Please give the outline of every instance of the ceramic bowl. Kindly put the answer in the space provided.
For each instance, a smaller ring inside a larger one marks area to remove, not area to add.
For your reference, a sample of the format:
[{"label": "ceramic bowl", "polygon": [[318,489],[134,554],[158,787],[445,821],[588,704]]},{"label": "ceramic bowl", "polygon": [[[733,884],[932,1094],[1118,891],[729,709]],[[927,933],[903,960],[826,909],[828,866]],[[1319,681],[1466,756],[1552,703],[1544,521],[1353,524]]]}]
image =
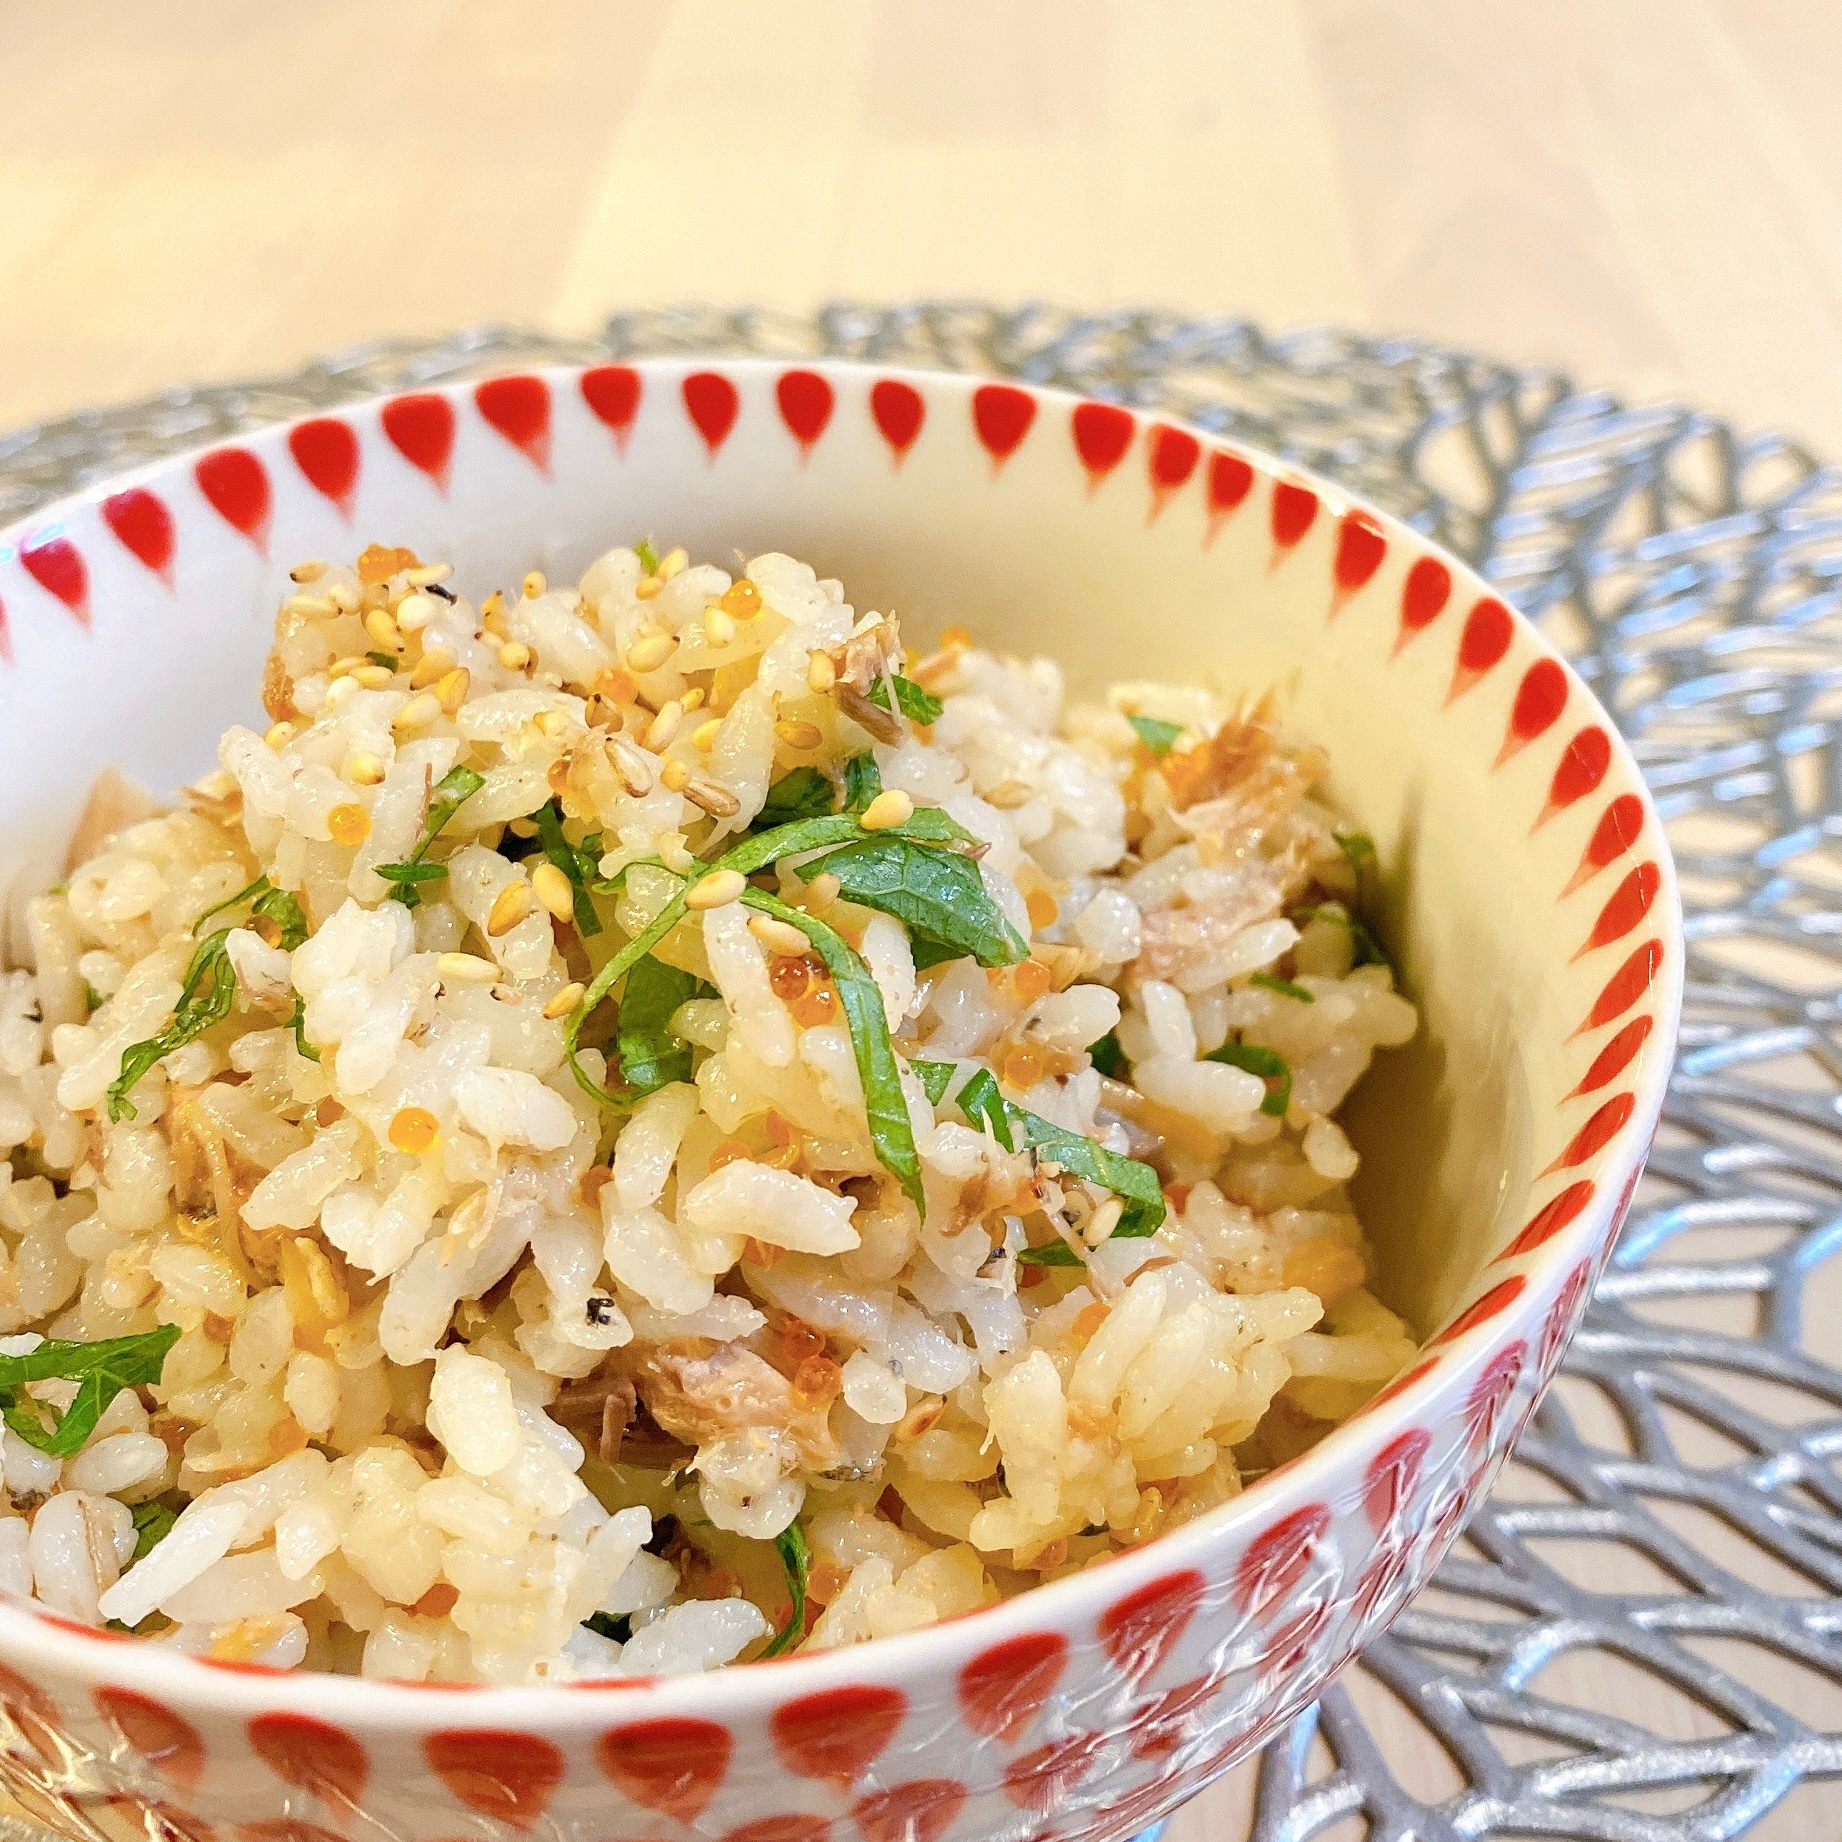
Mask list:
[{"label": "ceramic bowl", "polygon": [[1360,1206],[1381,1257],[1381,1290],[1424,1335],[1424,1357],[1354,1419],[1223,1509],[1105,1565],[956,1622],[856,1649],[659,1682],[464,1691],[214,1665],[0,1604],[0,1695],[14,1722],[6,1776],[59,1826],[273,1842],[539,1834],[581,1842],[854,1842],[1128,1836],[1200,1789],[1304,1706],[1428,1575],[1527,1419],[1611,1246],[1659,1114],[1678,1010],[1683,948],[1673,869],[1639,772],[1599,706],[1538,634],[1460,563],[1324,482],[1206,435],[1119,407],[1004,383],[840,365],[662,362],[513,376],[369,403],[144,469],[0,535],[0,829],[12,883],[48,880],[91,776],[114,761],[160,789],[207,769],[221,728],[248,719],[286,566],[382,540],[455,561],[471,582],[573,578],[604,547],[648,533],[710,556],[783,548],[842,578],[856,606],[898,609],[916,642],[953,620],[999,646],[1055,652],[1078,690],[1146,675],[1283,689],[1290,727],[1329,746],[1334,795],[1379,847],[1378,924],[1425,1016],[1416,1045],[1383,1058],[1352,1106]]}]

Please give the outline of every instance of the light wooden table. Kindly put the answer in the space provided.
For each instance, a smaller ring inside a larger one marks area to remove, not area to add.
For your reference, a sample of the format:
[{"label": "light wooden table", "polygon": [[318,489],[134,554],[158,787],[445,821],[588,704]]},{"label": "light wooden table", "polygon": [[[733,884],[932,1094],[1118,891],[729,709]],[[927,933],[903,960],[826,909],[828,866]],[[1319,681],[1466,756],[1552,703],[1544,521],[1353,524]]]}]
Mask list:
[{"label": "light wooden table", "polygon": [[[1635,396],[1684,394],[1749,426],[1778,424],[1842,456],[1842,10],[1835,0],[1152,0],[321,0],[304,7],[251,0],[0,0],[0,426],[189,381],[270,370],[375,334],[436,332],[493,317],[588,330],[614,305],[952,294],[1251,314],[1275,328],[1314,321],[1421,333],[1519,360],[1551,362]],[[1243,1773],[1179,1818],[1171,1842],[1231,1842],[1242,1834],[1252,1786]],[[1434,1791],[1450,1770],[1410,1722],[1381,1708],[1405,1782]],[[1834,1787],[1812,1787],[1759,1835],[1835,1833],[1842,1812]]]}]

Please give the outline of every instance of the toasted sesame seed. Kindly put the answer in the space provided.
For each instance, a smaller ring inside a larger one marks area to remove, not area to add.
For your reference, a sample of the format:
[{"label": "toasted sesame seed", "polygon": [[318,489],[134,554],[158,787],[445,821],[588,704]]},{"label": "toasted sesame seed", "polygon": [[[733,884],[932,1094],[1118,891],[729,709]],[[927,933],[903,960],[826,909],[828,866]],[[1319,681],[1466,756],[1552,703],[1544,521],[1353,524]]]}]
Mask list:
[{"label": "toasted sesame seed", "polygon": [[398,626],[404,633],[420,632],[440,610],[441,604],[435,597],[419,593],[413,593],[404,597],[397,605],[393,615]]},{"label": "toasted sesame seed", "polygon": [[569,878],[555,863],[543,862],[533,869],[530,887],[538,900],[557,920],[570,921],[574,913],[574,890]]},{"label": "toasted sesame seed", "polygon": [[444,674],[433,687],[442,711],[449,716],[455,715],[466,701],[470,687],[470,672],[464,668],[457,668]]},{"label": "toasted sesame seed", "polygon": [[521,591],[524,599],[535,599],[546,593],[547,585],[545,576],[540,571],[533,571],[526,574],[521,583]]},{"label": "toasted sesame seed", "polygon": [[740,801],[726,788],[704,776],[690,775],[683,790],[688,799],[712,816],[726,818],[732,816],[740,810]]},{"label": "toasted sesame seed", "polygon": [[515,837],[528,840],[538,836],[538,829],[535,823],[527,817],[520,816],[512,818],[504,828]]},{"label": "toasted sesame seed", "polygon": [[805,905],[809,912],[817,913],[830,906],[839,896],[842,886],[840,879],[832,872],[822,872],[807,883]]},{"label": "toasted sesame seed", "polygon": [[1013,779],[1007,779],[989,790],[984,796],[988,803],[1001,810],[1014,810],[1028,803],[1034,795],[1032,789],[1024,782]]},{"label": "toasted sesame seed", "polygon": [[302,562],[289,571],[290,579],[297,584],[304,585],[317,581],[327,573],[329,565],[323,560],[313,559]]},{"label": "toasted sesame seed", "polygon": [[706,695],[703,687],[693,686],[685,691],[678,700],[683,711],[688,714],[702,706]]},{"label": "toasted sesame seed", "polygon": [[823,733],[816,724],[800,719],[784,719],[774,724],[775,736],[789,748],[798,751],[808,751],[818,747],[823,739]]},{"label": "toasted sesame seed", "polygon": [[815,694],[822,695],[829,693],[836,682],[836,668],[829,654],[821,651],[813,653],[810,657],[807,670],[807,681],[809,689]]},{"label": "toasted sesame seed", "polygon": [[572,982],[562,987],[543,1005],[541,1013],[546,1020],[558,1020],[570,1014],[585,996],[586,988],[581,982]]},{"label": "toasted sesame seed", "polygon": [[370,813],[363,805],[355,803],[343,803],[332,808],[327,817],[329,834],[333,841],[343,846],[354,847],[362,844],[369,835],[371,827]]},{"label": "toasted sesame seed", "polygon": [[809,943],[804,933],[796,927],[775,917],[755,912],[749,917],[748,925],[751,932],[770,952],[787,957],[801,957],[809,951]]},{"label": "toasted sesame seed", "polygon": [[421,690],[432,685],[456,666],[457,656],[451,649],[443,646],[434,646],[426,649],[410,674],[409,683],[412,690]]},{"label": "toasted sesame seed", "polygon": [[649,600],[656,597],[661,591],[664,585],[663,581],[658,575],[645,575],[635,585],[635,597],[642,600]]},{"label": "toasted sesame seed", "polygon": [[357,785],[378,785],[385,777],[385,766],[378,755],[365,751],[358,751],[350,755],[345,765],[345,778]]},{"label": "toasted sesame seed", "polygon": [[689,560],[687,551],[682,547],[673,547],[662,560],[659,566],[658,574],[662,581],[669,581],[688,566]]},{"label": "toasted sesame seed", "polygon": [[560,711],[547,709],[538,711],[532,721],[541,734],[553,738],[563,734],[567,726],[566,719]]},{"label": "toasted sesame seed", "polygon": [[875,831],[903,825],[912,817],[915,809],[912,796],[900,789],[885,789],[874,798],[860,816],[859,823],[863,829]]},{"label": "toasted sesame seed", "polygon": [[668,700],[648,725],[642,738],[643,744],[650,752],[662,753],[672,740],[681,724],[683,716],[683,705],[677,700]]},{"label": "toasted sesame seed", "polygon": [[678,642],[675,636],[658,630],[642,634],[628,650],[627,664],[634,673],[645,674],[657,670],[667,662],[677,648]]},{"label": "toasted sesame seed", "polygon": [[499,969],[491,960],[475,955],[462,952],[444,952],[437,957],[437,973],[445,983],[486,985],[496,982],[499,976]]},{"label": "toasted sesame seed", "polygon": [[713,745],[722,726],[723,719],[719,717],[712,717],[696,727],[691,738],[694,746],[701,751],[708,751]]},{"label": "toasted sesame seed", "polygon": [[325,710],[336,709],[358,693],[360,687],[352,677],[348,675],[336,678],[329,684],[322,708]]},{"label": "toasted sesame seed", "polygon": [[1123,1215],[1124,1205],[1120,1197],[1112,1196],[1103,1201],[1094,1211],[1082,1230],[1082,1239],[1091,1247],[1097,1247],[1110,1237]]},{"label": "toasted sesame seed", "polygon": [[326,592],[328,598],[340,612],[349,614],[358,612],[362,605],[362,597],[360,591],[345,583],[337,582],[330,585]]},{"label": "toasted sesame seed", "polygon": [[709,872],[694,885],[685,896],[685,906],[692,911],[704,911],[723,906],[738,900],[747,886],[746,880],[739,871],[726,868]]},{"label": "toasted sesame seed", "polygon": [[719,648],[725,648],[734,642],[737,630],[735,620],[719,606],[713,606],[705,612],[704,620],[705,636],[709,645]]},{"label": "toasted sesame seed", "polygon": [[381,689],[392,684],[395,674],[388,668],[367,662],[353,670],[349,675],[360,687],[367,689]]},{"label": "toasted sesame seed", "polygon": [[521,672],[531,664],[532,656],[530,648],[521,642],[509,641],[500,646],[497,653],[498,662],[502,668],[508,671]]},{"label": "toasted sesame seed", "polygon": [[531,885],[520,878],[505,884],[494,902],[489,913],[486,931],[489,938],[497,939],[509,932],[532,913],[535,905],[535,898]]},{"label": "toasted sesame seed", "polygon": [[660,780],[667,789],[674,792],[683,792],[688,788],[691,777],[689,766],[682,760],[674,757],[666,761],[661,769]]},{"label": "toasted sesame seed", "polygon": [[403,639],[395,621],[388,611],[383,609],[374,609],[365,616],[363,624],[366,632],[376,643],[380,649],[394,652],[402,650]]},{"label": "toasted sesame seed", "polygon": [[290,597],[285,605],[287,612],[306,619],[324,619],[333,616],[338,610],[330,598],[298,594]]},{"label": "toasted sesame seed", "polygon": [[449,562],[417,566],[405,572],[405,579],[411,586],[419,589],[429,587],[446,581],[453,573],[453,566]]},{"label": "toasted sesame seed", "polygon": [[392,720],[392,730],[401,733],[406,733],[429,726],[442,712],[443,707],[439,697],[432,691],[424,690],[416,694]]},{"label": "toasted sesame seed", "polygon": [[350,675],[369,662],[361,655],[349,655],[335,659],[328,669],[329,680],[336,680]]},{"label": "toasted sesame seed", "polygon": [[297,733],[296,725],[285,720],[276,722],[266,733],[265,742],[270,748],[278,751],[287,745]]},{"label": "toasted sesame seed", "polygon": [[613,704],[620,705],[633,703],[637,696],[637,687],[630,673],[620,668],[607,668],[597,675],[592,686],[594,694]]}]

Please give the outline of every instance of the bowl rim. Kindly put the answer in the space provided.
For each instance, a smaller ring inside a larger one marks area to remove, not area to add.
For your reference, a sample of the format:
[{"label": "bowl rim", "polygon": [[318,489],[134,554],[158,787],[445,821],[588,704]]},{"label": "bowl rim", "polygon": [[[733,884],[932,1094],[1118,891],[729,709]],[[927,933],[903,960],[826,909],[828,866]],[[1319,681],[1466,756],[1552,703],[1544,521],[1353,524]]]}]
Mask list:
[{"label": "bowl rim", "polygon": [[[803,1653],[687,1675],[510,1685],[378,1679],[199,1658],[126,1634],[86,1627],[30,1602],[0,1594],[0,1660],[44,1665],[62,1677],[123,1687],[199,1714],[238,1718],[278,1708],[338,1719],[378,1733],[418,1734],[433,1728],[540,1728],[554,1733],[599,1730],[617,1721],[693,1715],[729,1720],[872,1676],[947,1679],[963,1652],[979,1651],[1046,1628],[1068,1633],[1091,1626],[1112,1601],[1192,1569],[1233,1537],[1317,1503],[1343,1501],[1363,1465],[1413,1428],[1435,1397],[1468,1389],[1502,1349],[1525,1339],[1553,1298],[1555,1277],[1587,1260],[1601,1268],[1648,1155],[1674,1061],[1683,986],[1683,921],[1676,869],[1653,794],[1616,723],[1566,657],[1469,563],[1401,519],[1311,469],[1160,410],[1125,402],[1135,433],[1165,426],[1196,437],[1205,453],[1227,452],[1248,462],[1257,478],[1302,485],[1330,506],[1374,520],[1389,541],[1451,570],[1453,589],[1503,602],[1519,640],[1562,668],[1569,698],[1610,737],[1612,763],[1641,801],[1661,882],[1646,922],[1660,935],[1665,955],[1651,986],[1659,1028],[1636,1084],[1634,1110],[1616,1137],[1580,1169],[1593,1173],[1593,1194],[1577,1216],[1542,1245],[1521,1289],[1505,1308],[1433,1348],[1436,1332],[1422,1340],[1420,1358],[1371,1402],[1252,1487],[1179,1528],[1090,1568],[927,1627],[830,1651]],[[225,447],[279,448],[303,422],[364,416],[406,396],[439,396],[460,408],[481,384],[512,375],[575,384],[587,372],[619,368],[674,381],[702,371],[761,381],[801,370],[835,379],[896,381],[969,399],[988,385],[1016,389],[1065,412],[1102,399],[1018,377],[824,357],[698,352],[523,366],[359,398],[137,464],[43,505],[0,528],[0,560],[8,560],[115,493],[161,478]]]}]

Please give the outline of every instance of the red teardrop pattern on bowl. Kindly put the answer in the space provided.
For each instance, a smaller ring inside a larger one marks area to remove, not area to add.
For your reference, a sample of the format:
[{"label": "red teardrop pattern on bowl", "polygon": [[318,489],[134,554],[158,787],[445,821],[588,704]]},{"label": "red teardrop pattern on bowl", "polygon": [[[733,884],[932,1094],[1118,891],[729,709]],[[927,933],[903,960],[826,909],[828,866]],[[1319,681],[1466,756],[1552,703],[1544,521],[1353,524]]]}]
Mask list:
[{"label": "red teardrop pattern on bowl", "polygon": [[1629,1121],[1635,1111],[1636,1101],[1634,1093],[1626,1092],[1618,1095],[1604,1103],[1578,1131],[1565,1149],[1541,1174],[1545,1176],[1562,1169],[1572,1169],[1588,1161],[1607,1145]]},{"label": "red teardrop pattern on bowl", "polygon": [[0,1704],[43,1758],[54,1764],[59,1763],[65,1742],[63,1724],[56,1702],[44,1689],[7,1665],[0,1664]]},{"label": "red teardrop pattern on bowl", "polygon": [[1021,1635],[985,1650],[964,1667],[957,1690],[965,1724],[982,1736],[1013,1740],[1030,1724],[1055,1688],[1067,1666],[1069,1642],[1058,1633],[1046,1631]]},{"label": "red teardrop pattern on bowl", "polygon": [[852,1815],[867,1842],[937,1842],[952,1825],[966,1801],[967,1788],[956,1780],[936,1778],[907,1782],[863,1798],[854,1805]]},{"label": "red teardrop pattern on bowl", "polygon": [[1507,1260],[1534,1250],[1558,1234],[1581,1214],[1590,1202],[1594,1193],[1594,1184],[1578,1180],[1560,1192],[1539,1210],[1497,1258]]},{"label": "red teardrop pattern on bowl", "polygon": [[637,1722],[609,1730],[596,1744],[595,1755],[604,1773],[631,1801],[689,1823],[699,1815],[720,1787],[727,1772],[734,1743],[728,1729],[715,1722],[694,1718],[666,1718]]},{"label": "red teardrop pattern on bowl", "polygon": [[1516,1274],[1499,1282],[1462,1311],[1432,1337],[1426,1346],[1428,1350],[1453,1342],[1470,1330],[1494,1317],[1509,1306],[1526,1288],[1527,1281],[1524,1275]]},{"label": "red teardrop pattern on bowl", "polygon": [[855,1685],[820,1692],[790,1701],[775,1712],[770,1725],[774,1743],[784,1763],[797,1774],[849,1787],[890,1744],[901,1724],[907,1705],[905,1696],[896,1688],[872,1685]]},{"label": "red teardrop pattern on bowl", "polygon": [[305,1715],[282,1712],[261,1715],[249,1721],[248,1736],[252,1748],[283,1781],[329,1802],[355,1808],[363,1794],[371,1768],[366,1748],[354,1735],[344,1729]]},{"label": "red teardrop pattern on bowl", "polygon": [[1602,727],[1595,725],[1581,730],[1570,742],[1555,770],[1546,804],[1530,832],[1537,831],[1559,812],[1596,790],[1610,766],[1612,751],[1610,737]]},{"label": "red teardrop pattern on bowl", "polygon": [[1642,802],[1635,793],[1625,793],[1611,801],[1595,829],[1569,882],[1562,891],[1563,898],[1570,895],[1635,845],[1643,830],[1644,814]]},{"label": "red teardrop pattern on bowl", "polygon": [[4,601],[0,601],[0,661],[10,665],[14,662],[14,656],[10,630]]},{"label": "red teardrop pattern on bowl", "polygon": [[826,1842],[832,1831],[832,1824],[826,1817],[809,1814],[789,1814],[753,1820],[725,1833],[721,1842]]},{"label": "red teardrop pattern on bowl", "polygon": [[975,389],[972,401],[972,415],[976,436],[993,460],[994,469],[1002,467],[1028,435],[1038,409],[1033,394],[1012,385],[986,384]]},{"label": "red teardrop pattern on bowl", "polygon": [[639,409],[643,388],[640,374],[633,366],[608,365],[584,370],[579,380],[579,389],[588,408],[615,436],[617,451],[623,453]]},{"label": "red teardrop pattern on bowl", "polygon": [[551,400],[549,388],[543,379],[528,374],[488,379],[474,387],[475,405],[486,422],[530,459],[540,473],[549,476],[551,447]]},{"label": "red teardrop pattern on bowl", "polygon": [[104,499],[101,509],[105,523],[129,552],[171,587],[175,540],[175,523],[165,502],[150,491],[137,486]]},{"label": "red teardrop pattern on bowl", "polygon": [[1165,424],[1156,424],[1147,435],[1147,472],[1153,495],[1148,521],[1155,521],[1169,499],[1185,485],[1195,470],[1201,455],[1201,443],[1188,431]]},{"label": "red teardrop pattern on bowl", "polygon": [[1446,699],[1448,705],[1469,691],[1507,655],[1514,634],[1514,618],[1507,606],[1493,597],[1484,597],[1477,602],[1468,616],[1462,633],[1452,681]]},{"label": "red teardrop pattern on bowl", "polygon": [[1577,1035],[1603,1026],[1620,1016],[1646,994],[1663,962],[1664,950],[1661,941],[1651,939],[1634,951],[1602,989],[1591,1012],[1573,1034]]},{"label": "red teardrop pattern on bowl", "polygon": [[873,421],[892,451],[894,464],[898,469],[919,436],[925,422],[926,404],[920,392],[902,380],[882,379],[871,387],[869,403]]},{"label": "red teardrop pattern on bowl", "polygon": [[1396,1377],[1375,1395],[1368,1404],[1366,1411],[1371,1411],[1386,1402],[1407,1391],[1433,1371],[1438,1365],[1435,1360],[1425,1359]]},{"label": "red teardrop pattern on bowl", "polygon": [[1122,1726],[1116,1730],[1115,1737],[1129,1738],[1134,1759],[1163,1759],[1191,1739],[1199,1718],[1217,1693],[1218,1683],[1206,1675],[1152,1695],[1137,1704]]},{"label": "red teardrop pattern on bowl", "polygon": [[424,1739],[424,1752],[431,1766],[461,1804],[523,1832],[530,1829],[544,1813],[565,1775],[564,1757],[554,1745],[534,1734],[515,1730],[455,1729],[434,1732]]},{"label": "red teardrop pattern on bowl", "polygon": [[1503,743],[1494,765],[1499,768],[1527,745],[1546,732],[1559,719],[1567,698],[1565,671],[1555,659],[1541,659],[1527,670],[1519,687]]},{"label": "red teardrop pattern on bowl", "polygon": [[411,393],[389,400],[380,411],[380,422],[387,438],[409,463],[427,476],[442,493],[446,494],[456,430],[455,412],[446,398],[432,393]]},{"label": "red teardrop pattern on bowl", "polygon": [[1081,1732],[1047,1744],[1013,1761],[1004,1775],[1004,1790],[1013,1802],[1042,1819],[1049,1817],[1076,1786],[1088,1777],[1109,1736],[1099,1732]]},{"label": "red teardrop pattern on bowl", "polygon": [[334,418],[315,418],[297,425],[288,434],[287,445],[298,468],[311,485],[336,506],[349,522],[352,515],[354,495],[361,465],[360,446],[355,431],[344,421]]},{"label": "red teardrop pattern on bowl", "polygon": [[1643,921],[1661,889],[1662,877],[1659,865],[1648,860],[1630,871],[1603,907],[1590,935],[1572,957],[1576,960],[1625,936]]},{"label": "red teardrop pattern on bowl", "polygon": [[782,420],[799,445],[802,465],[830,422],[835,406],[835,393],[829,381],[817,372],[797,369],[783,373],[776,383],[776,398]]},{"label": "red teardrop pattern on bowl", "polygon": [[1234,1588],[1235,1600],[1244,1613],[1255,1618],[1287,1599],[1308,1569],[1313,1548],[1330,1524],[1330,1510],[1323,1504],[1310,1504],[1299,1509],[1261,1532],[1249,1543],[1236,1568]]},{"label": "red teardrop pattern on bowl", "polygon": [[1425,1429],[1415,1427],[1395,1438],[1371,1463],[1364,1481],[1363,1508],[1371,1527],[1379,1536],[1411,1500],[1432,1438]]},{"label": "red teardrop pattern on bowl", "polygon": [[[1590,1262],[1581,1261],[1564,1281],[1544,1321],[1539,1340],[1538,1360],[1544,1375],[1552,1372],[1575,1326],[1575,1321],[1591,1284]],[[1610,1238],[1615,1240],[1618,1224],[1615,1220]]]},{"label": "red teardrop pattern on bowl", "polygon": [[1254,473],[1251,463],[1241,456],[1224,450],[1216,450],[1211,454],[1206,476],[1206,497],[1210,519],[1204,547],[1213,542],[1221,525],[1247,498],[1253,485]]},{"label": "red teardrop pattern on bowl", "polygon": [[1586,1073],[1567,1097],[1571,1099],[1596,1091],[1621,1074],[1640,1051],[1654,1028],[1654,1019],[1646,1015],[1633,1020],[1613,1036],[1600,1051]]},{"label": "red teardrop pattern on bowl", "polygon": [[1366,512],[1352,509],[1340,519],[1333,570],[1336,591],[1333,612],[1349,597],[1364,588],[1379,570],[1386,556],[1387,538],[1379,523]]},{"label": "red teardrop pattern on bowl", "polygon": [[681,394],[689,417],[705,443],[712,461],[732,430],[739,414],[740,400],[736,385],[727,377],[712,370],[687,375],[681,383]]},{"label": "red teardrop pattern on bowl", "polygon": [[279,1817],[237,1824],[235,1832],[240,1842],[344,1842],[337,1832],[323,1825],[295,1817]]},{"label": "red teardrop pattern on bowl", "polygon": [[1417,559],[1410,569],[1403,585],[1399,629],[1394,648],[1396,654],[1412,638],[1432,623],[1445,608],[1450,598],[1452,584],[1449,569],[1435,557]]},{"label": "red teardrop pattern on bowl", "polygon": [[1098,1620],[1098,1635],[1116,1667],[1136,1681],[1151,1673],[1180,1638],[1203,1599],[1207,1585],[1201,1572],[1186,1570],[1153,1581],[1115,1602]]},{"label": "red teardrop pattern on bowl", "polygon": [[1311,489],[1296,482],[1282,479],[1275,482],[1270,515],[1270,525],[1273,542],[1277,553],[1290,552],[1307,534],[1315,520],[1319,507],[1318,495]]},{"label": "red teardrop pattern on bowl", "polygon": [[272,495],[267,469],[252,451],[238,447],[225,447],[207,453],[196,462],[193,472],[202,494],[223,519],[266,555],[268,526],[272,507]]},{"label": "red teardrop pattern on bowl", "polygon": [[1120,405],[1098,401],[1086,401],[1076,405],[1071,413],[1071,435],[1076,452],[1087,475],[1091,493],[1116,469],[1130,445],[1136,422],[1131,412]]},{"label": "red teardrop pattern on bowl", "polygon": [[18,552],[20,564],[39,586],[59,601],[86,627],[90,624],[87,568],[77,548],[67,537],[55,536],[39,540],[27,539]]},{"label": "red teardrop pattern on bowl", "polygon": [[189,1792],[196,1788],[206,1761],[206,1747],[196,1727],[162,1702],[134,1690],[104,1684],[93,1693],[97,1707],[122,1741],[179,1790]]}]

